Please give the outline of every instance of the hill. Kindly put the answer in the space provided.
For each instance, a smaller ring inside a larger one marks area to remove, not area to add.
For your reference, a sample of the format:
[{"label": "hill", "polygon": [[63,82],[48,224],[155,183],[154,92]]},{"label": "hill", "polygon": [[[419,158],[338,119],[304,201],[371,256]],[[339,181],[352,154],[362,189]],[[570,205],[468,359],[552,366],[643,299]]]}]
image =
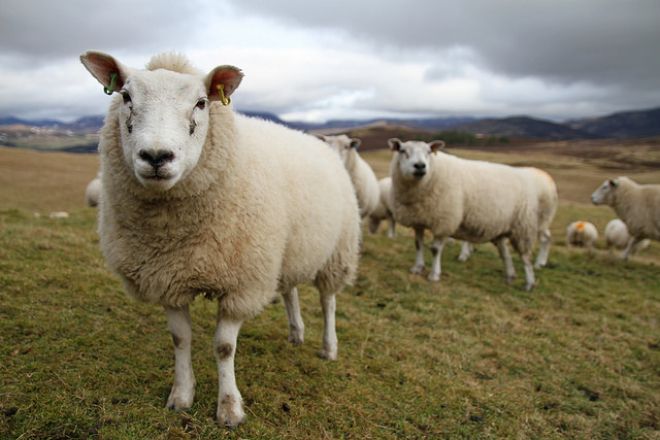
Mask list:
[{"label": "hill", "polygon": [[[285,121],[275,114],[266,112],[239,111],[246,115],[263,119],[303,131],[329,134],[340,133],[350,133],[356,137],[367,136],[371,138],[362,144],[368,149],[385,147],[386,136],[424,139],[437,137],[437,133],[452,131],[487,136],[498,136],[549,141],[569,141],[603,139],[618,139],[660,136],[660,108],[656,109],[624,112],[601,117],[575,120],[559,123],[525,116],[479,119],[471,117],[452,117],[407,119],[333,120],[322,123],[310,123],[298,121]],[[34,121],[29,121],[13,117],[0,118],[0,145],[46,150],[92,152],[96,151],[97,133],[103,124],[104,116],[86,116],[69,123],[46,119]],[[400,131],[406,135],[397,136]]]},{"label": "hill", "polygon": [[660,108],[650,110],[625,112],[617,113],[607,116],[595,118],[569,121],[566,125],[574,129],[601,137],[608,138],[628,138],[660,136]]},{"label": "hill", "polygon": [[595,134],[588,133],[573,129],[565,125],[527,117],[522,116],[500,119],[485,119],[465,124],[460,124],[449,128],[459,131],[464,131],[475,134],[488,135],[503,135],[513,137],[518,137],[542,139],[547,140],[576,140],[589,139],[601,137]]}]

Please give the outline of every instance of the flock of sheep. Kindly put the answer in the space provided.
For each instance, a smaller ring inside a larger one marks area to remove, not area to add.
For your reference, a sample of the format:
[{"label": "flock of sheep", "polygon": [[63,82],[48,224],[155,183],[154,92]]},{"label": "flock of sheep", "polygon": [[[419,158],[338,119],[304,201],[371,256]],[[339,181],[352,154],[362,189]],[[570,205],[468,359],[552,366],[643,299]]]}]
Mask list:
[{"label": "flock of sheep", "polygon": [[[185,57],[175,54],[155,55],[144,70],[128,68],[108,54],[89,51],[80,60],[112,98],[99,143],[101,172],[85,194],[90,205],[99,205],[99,234],[102,253],[130,296],[142,301],[164,306],[174,344],[176,377],[166,407],[181,411],[193,405],[195,381],[191,358],[192,328],[188,305],[200,293],[218,302],[214,349],[219,378],[217,421],[232,428],[244,422],[245,414],[234,374],[236,339],[243,321],[256,315],[279,294],[283,297],[289,323],[289,341],[296,345],[304,342],[304,325],[300,312],[296,284],[312,281],[319,291],[324,323],[321,357],[332,361],[338,356],[335,326],[335,294],[355,279],[361,242],[362,221],[368,219],[369,231],[376,232],[382,219],[389,222],[388,236],[395,236],[395,222],[414,229],[417,252],[411,273],[424,273],[423,239],[426,228],[433,233],[433,260],[428,280],[440,280],[442,247],[452,238],[464,241],[461,259],[468,259],[472,243],[491,242],[496,245],[504,264],[507,283],[516,276],[507,242],[519,253],[524,266],[526,291],[535,285],[534,269],[546,265],[551,239],[549,228],[557,209],[557,191],[553,179],[542,170],[460,159],[442,152],[445,143],[389,140],[393,156],[390,176],[380,181],[356,151],[361,141],[343,136],[312,136],[235,113],[228,104],[244,74],[234,66],[218,66],[205,75],[193,68]],[[660,204],[660,187],[638,189],[654,193],[655,200],[636,201],[631,181],[622,178],[606,182],[592,197],[595,203],[611,204],[633,234],[628,249],[641,238],[660,239],[660,215],[653,211],[653,220],[645,219],[643,210],[625,205],[625,201]],[[542,245],[534,265],[531,258],[537,237]]]}]

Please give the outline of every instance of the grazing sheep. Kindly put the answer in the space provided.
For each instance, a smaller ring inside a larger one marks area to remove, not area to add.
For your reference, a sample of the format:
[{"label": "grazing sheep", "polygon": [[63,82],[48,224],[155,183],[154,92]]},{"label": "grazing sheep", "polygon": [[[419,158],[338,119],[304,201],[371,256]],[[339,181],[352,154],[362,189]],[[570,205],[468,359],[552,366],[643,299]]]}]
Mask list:
[{"label": "grazing sheep", "polygon": [[349,175],[354,185],[360,210],[360,214],[363,219],[376,209],[379,201],[379,188],[378,181],[371,167],[362,159],[357,151],[360,145],[361,141],[355,138],[350,138],[346,135],[332,136],[316,135],[320,139],[324,141],[335,151],[339,154]]},{"label": "grazing sheep", "polygon": [[229,97],[242,81],[242,72],[234,66],[220,66],[205,75],[193,68],[184,56],[173,54],[156,55],[144,70],[128,69],[109,55],[98,52],[87,52],[80,57],[83,64],[108,92],[120,91],[111,103],[101,134],[100,146],[102,185],[99,224],[100,247],[111,269],[119,276],[127,293],[138,300],[164,306],[175,352],[175,378],[166,406],[178,411],[192,406],[196,385],[191,360],[192,327],[188,304],[199,294],[217,300],[218,308],[214,347],[219,379],[217,421],[233,428],[245,420],[241,396],[235,381],[234,364],[237,336],[243,321],[256,315],[279,293],[283,296],[289,320],[289,340],[297,345],[303,342],[304,326],[299,309],[296,285],[311,279],[319,290],[324,319],[321,358],[336,360],[335,294],[356,275],[361,230],[357,202],[351,181],[339,158],[318,139],[273,123],[236,114],[229,106]]},{"label": "grazing sheep", "polygon": [[570,248],[573,246],[584,247],[589,249],[593,247],[594,243],[598,240],[599,236],[597,229],[592,223],[584,221],[577,221],[570,223],[566,230],[566,239],[567,247]]},{"label": "grazing sheep", "polygon": [[[626,225],[621,219],[612,219],[607,225],[604,231],[604,237],[607,248],[611,250],[612,248],[621,249],[625,249],[631,238]],[[635,255],[640,251],[646,248],[650,243],[650,239],[645,239],[636,243],[632,251],[631,255]]]},{"label": "grazing sheep", "polygon": [[626,177],[617,177],[619,178],[606,180],[591,196],[592,202],[597,205],[606,204],[613,208],[618,217],[626,224],[631,238],[621,257],[623,259],[628,259],[639,241],[646,239],[660,240],[660,185],[640,185]]},{"label": "grazing sheep", "polygon": [[86,189],[85,196],[86,202],[88,206],[93,207],[98,206],[99,202],[101,187],[101,180],[99,175],[89,183]]},{"label": "grazing sheep", "polygon": [[377,233],[381,222],[383,219],[387,219],[388,223],[388,237],[392,238],[396,236],[396,222],[392,214],[391,204],[390,199],[392,183],[391,177],[389,176],[379,180],[379,202],[376,208],[368,217],[368,226],[371,233],[373,234]]},{"label": "grazing sheep", "polygon": [[527,171],[499,164],[461,159],[438,151],[445,146],[443,141],[435,141],[429,144],[418,141],[403,142],[393,137],[388,142],[394,153],[391,166],[393,211],[396,221],[414,229],[417,252],[415,263],[410,272],[420,274],[424,271],[423,243],[424,229],[430,229],[435,238],[432,246],[433,262],[428,279],[434,281],[440,280],[442,248],[449,237],[476,243],[490,241],[496,245],[505,266],[505,281],[509,282],[516,276],[506,241],[507,237],[521,256],[525,270],[525,290],[531,290],[535,283],[532,255],[538,228],[538,198],[534,181]]},{"label": "grazing sheep", "polygon": [[51,212],[49,216],[51,219],[68,218],[69,218],[69,214],[68,213],[63,211],[58,211],[60,212]]}]

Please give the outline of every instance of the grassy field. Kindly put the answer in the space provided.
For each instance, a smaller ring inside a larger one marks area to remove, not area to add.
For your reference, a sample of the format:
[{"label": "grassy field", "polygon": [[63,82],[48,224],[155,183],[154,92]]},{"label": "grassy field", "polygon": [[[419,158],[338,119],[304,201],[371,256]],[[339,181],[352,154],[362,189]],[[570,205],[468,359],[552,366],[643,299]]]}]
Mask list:
[{"label": "grassy field", "polygon": [[[588,195],[607,177],[625,174],[639,181],[660,182],[660,171],[647,164],[626,165],[614,156],[596,158],[554,154],[550,146],[526,151],[488,152],[452,149],[459,156],[543,167],[556,178],[562,201],[552,229],[554,235],[549,267],[536,272],[538,284],[532,293],[522,292],[523,278],[519,259],[513,258],[520,277],[511,285],[503,284],[503,268],[493,245],[481,245],[467,263],[457,263],[458,244],[445,248],[442,281],[432,284],[407,272],[414,259],[413,233],[399,226],[397,239],[366,233],[358,281],[338,297],[337,328],[340,343],[338,362],[326,363],[316,356],[321,341],[322,317],[315,290],[307,286],[300,287],[301,307],[307,330],[305,346],[289,345],[286,315],[282,303],[270,305],[259,317],[245,323],[239,338],[236,360],[237,382],[244,398],[248,422],[233,432],[216,425],[214,418],[218,382],[211,348],[215,317],[214,304],[201,298],[191,306],[195,332],[193,359],[198,381],[196,402],[187,413],[174,413],[163,408],[173,379],[173,349],[162,309],[129,301],[99,255],[95,209],[84,207],[84,188],[97,173],[98,157],[0,149],[0,382],[0,438],[42,439],[63,438],[511,438],[656,438],[660,437],[660,246],[656,241],[640,256],[626,263],[604,249],[602,239],[593,251],[564,247],[564,228],[575,219],[591,220],[601,230],[614,215],[610,208],[588,205]],[[383,151],[364,154],[380,177],[388,173],[390,153]],[[49,219],[49,211],[69,211],[67,219]],[[633,146],[634,152],[646,160],[654,152]]]}]

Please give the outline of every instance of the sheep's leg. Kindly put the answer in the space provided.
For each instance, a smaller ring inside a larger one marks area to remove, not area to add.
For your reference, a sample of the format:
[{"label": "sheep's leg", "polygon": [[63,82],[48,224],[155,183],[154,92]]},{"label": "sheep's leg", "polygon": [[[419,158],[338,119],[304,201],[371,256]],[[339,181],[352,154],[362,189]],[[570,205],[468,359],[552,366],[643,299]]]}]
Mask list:
[{"label": "sheep's leg", "polygon": [[441,256],[443,248],[448,237],[439,238],[435,237],[431,249],[433,257],[431,271],[427,279],[430,281],[439,281],[441,274]]},{"label": "sheep's leg", "polygon": [[539,234],[540,248],[536,260],[534,267],[539,268],[544,267],[547,263],[548,258],[551,244],[551,234],[549,230],[545,229],[540,232]]},{"label": "sheep's leg", "polygon": [[415,274],[423,274],[424,270],[423,240],[424,236],[424,227],[414,227],[415,237],[416,257],[414,266],[410,269],[410,273]]},{"label": "sheep's leg", "polygon": [[621,259],[626,260],[628,260],[633,251],[633,250],[637,243],[641,241],[639,238],[635,237],[631,237],[628,243],[626,248],[621,256]]},{"label": "sheep's leg", "polygon": [[192,329],[192,323],[189,312],[188,305],[178,308],[172,308],[166,307],[166,312],[168,327],[173,339],[175,355],[175,376],[174,383],[169,396],[167,400],[166,407],[177,411],[185,410],[191,407],[194,399],[195,389],[195,378],[192,366],[191,355]]},{"label": "sheep's leg", "polygon": [[389,215],[388,216],[388,238],[392,238],[396,237],[396,231],[395,226],[396,228],[396,222],[391,214]]},{"label": "sheep's leg", "polygon": [[236,427],[245,421],[246,417],[242,407],[242,398],[236,384],[234,369],[234,358],[238,334],[242,323],[240,320],[227,319],[218,315],[216,331],[214,338],[214,353],[217,363],[219,384],[217,414],[217,422],[230,427]]},{"label": "sheep's leg", "polygon": [[375,234],[378,233],[379,227],[380,227],[381,219],[371,216],[369,216],[367,220],[368,228],[371,234]]},{"label": "sheep's leg", "polygon": [[324,318],[324,325],[322,347],[319,355],[322,359],[329,360],[336,360],[338,348],[338,341],[336,333],[335,322],[336,302],[334,293],[330,294],[321,293],[320,299]]},{"label": "sheep's leg", "polygon": [[301,345],[304,341],[304,323],[301,316],[297,288],[295,287],[289,291],[282,293],[289,324],[289,336],[288,341],[295,345]]},{"label": "sheep's leg", "polygon": [[532,254],[530,250],[529,252],[520,255],[524,266],[525,276],[525,281],[526,279],[524,290],[526,291],[530,291],[534,288],[535,284],[535,279],[534,268],[532,262]]},{"label": "sheep's leg", "polygon": [[460,262],[464,262],[468,260],[472,253],[474,249],[472,244],[471,243],[467,241],[463,241],[461,247],[461,251],[459,255],[458,260]]},{"label": "sheep's leg", "polygon": [[510,252],[506,242],[506,238],[500,238],[493,241],[497,248],[500,256],[504,264],[505,273],[505,277],[504,281],[507,283],[511,283],[516,276],[515,270]]}]

